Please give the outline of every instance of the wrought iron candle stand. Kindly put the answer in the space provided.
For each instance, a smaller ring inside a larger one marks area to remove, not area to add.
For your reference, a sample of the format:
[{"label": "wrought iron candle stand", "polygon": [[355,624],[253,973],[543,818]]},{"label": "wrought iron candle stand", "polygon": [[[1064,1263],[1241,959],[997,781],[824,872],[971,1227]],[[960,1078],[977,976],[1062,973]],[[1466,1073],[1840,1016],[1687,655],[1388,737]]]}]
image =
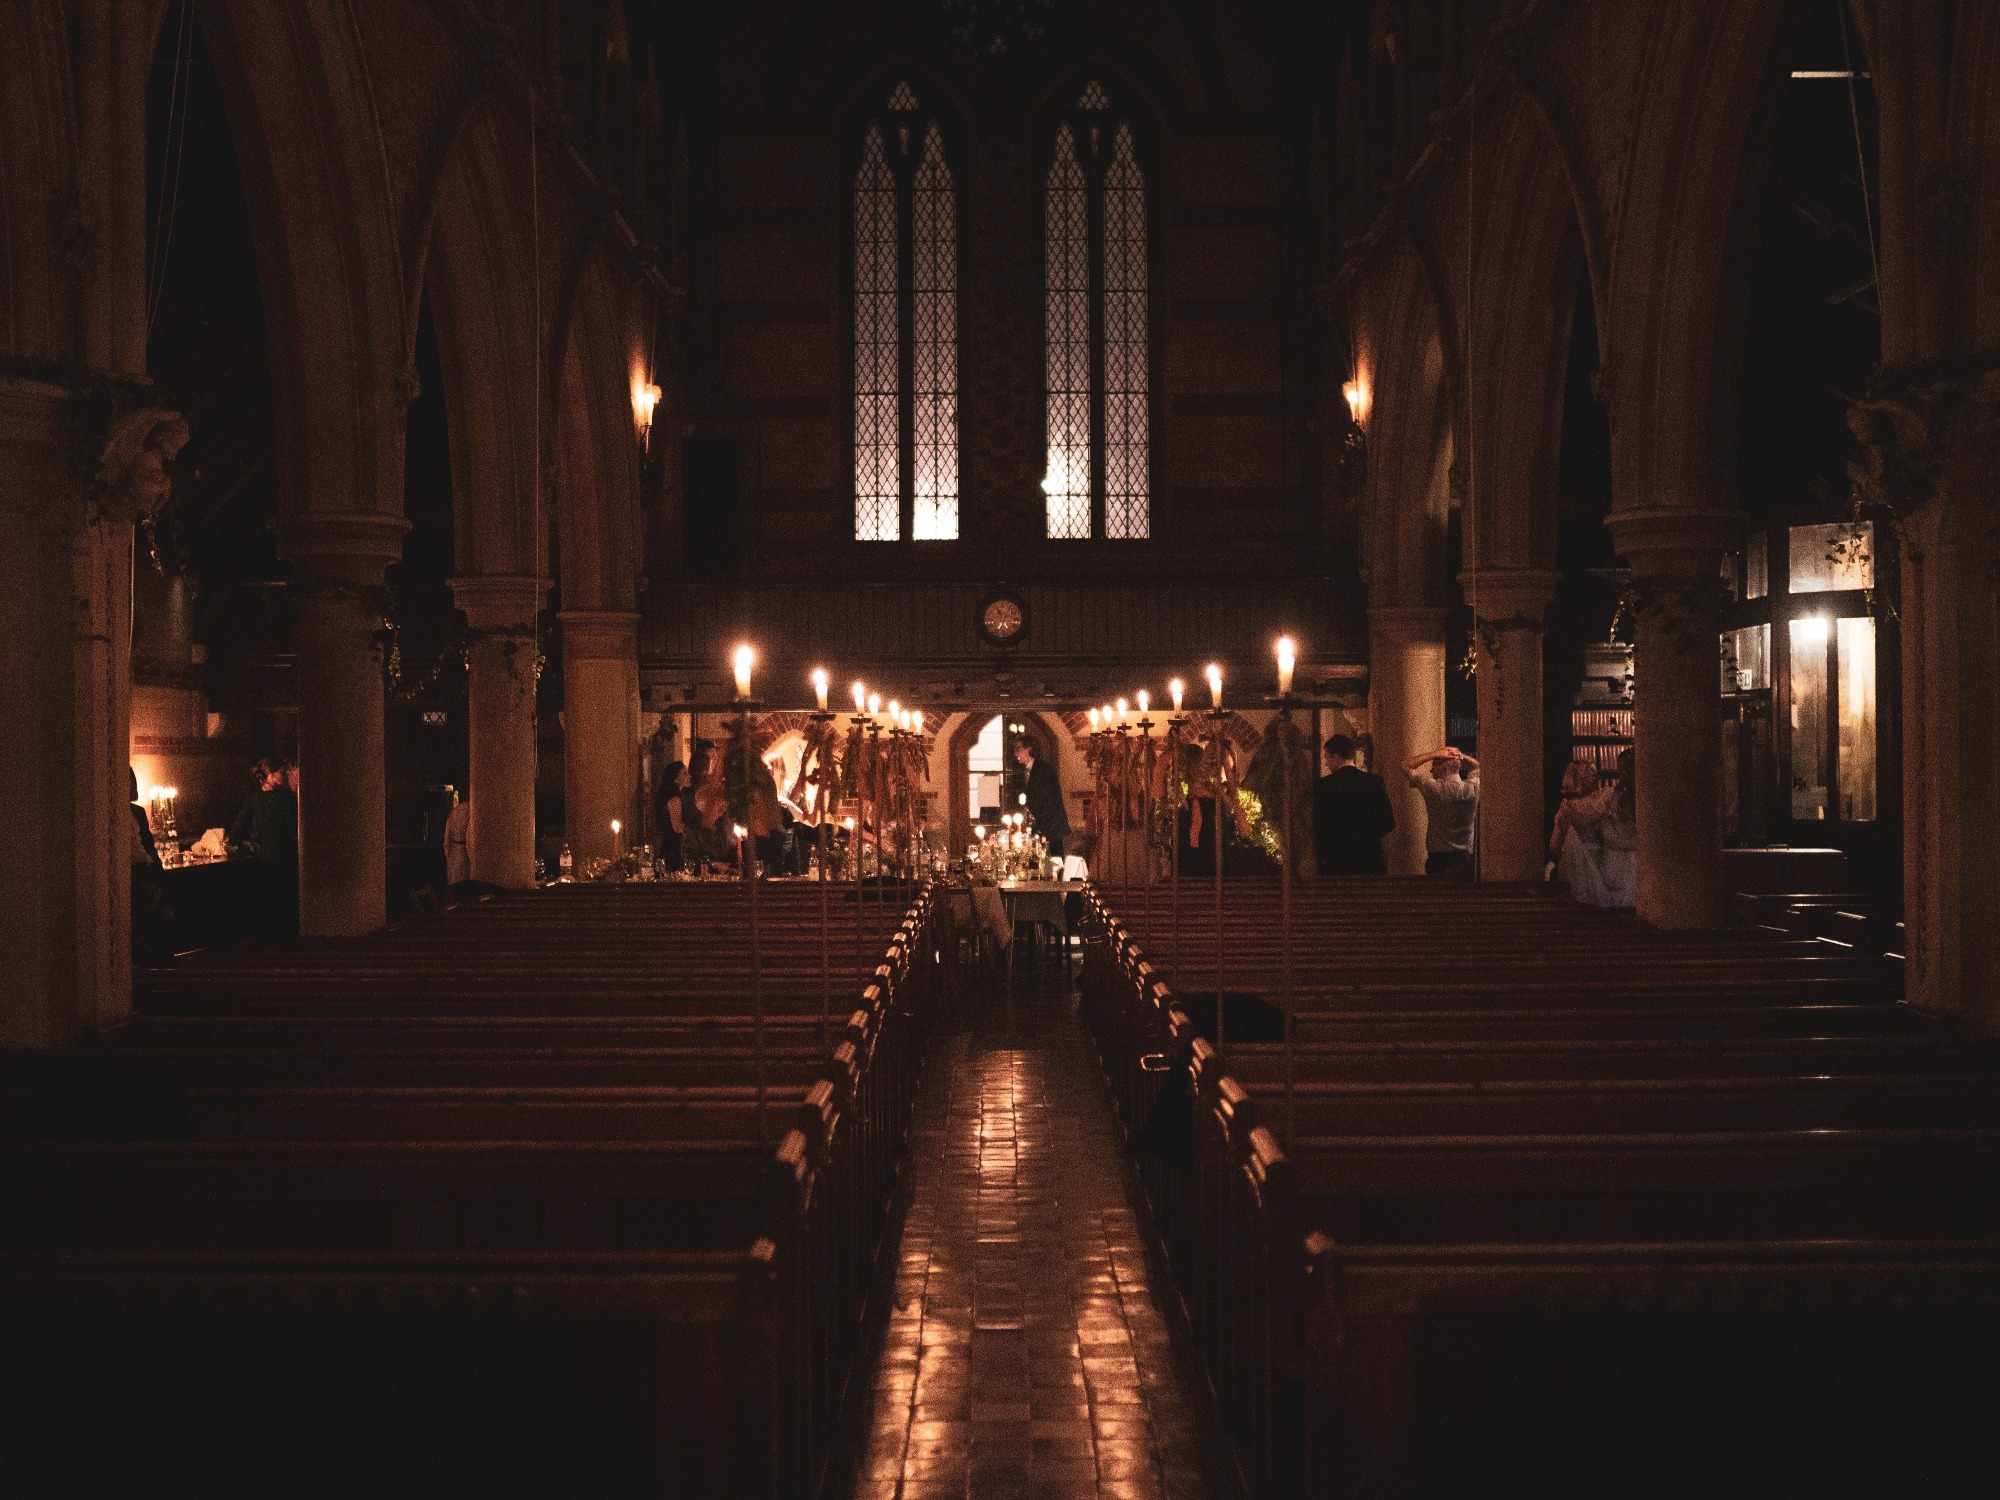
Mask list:
[{"label": "wrought iron candle stand", "polygon": [[[1294,841],[1299,810],[1295,805],[1296,782],[1288,778],[1282,788],[1282,807],[1280,827],[1281,1003],[1285,1029],[1284,1068],[1287,1150],[1296,1139],[1296,1083],[1292,929]],[[1291,711],[1299,702],[1293,694],[1283,692],[1265,700],[1279,715],[1272,731],[1281,733],[1291,725]]]},{"label": "wrought iron candle stand", "polygon": [[827,816],[829,798],[832,737],[831,727],[839,716],[823,709],[812,714],[809,721],[815,726],[812,742],[821,761],[816,769],[820,779],[818,794],[815,799],[815,841],[814,858],[819,887],[822,997],[822,1046],[831,1052],[830,887],[832,876]]},{"label": "wrought iron candle stand", "polygon": [[750,789],[750,767],[756,752],[754,740],[754,715],[762,705],[745,696],[736,700],[737,716],[730,727],[738,752],[745,799],[738,843],[739,871],[747,886],[748,902],[751,984],[752,991],[758,1140],[760,1148],[768,1146],[768,1095],[764,997],[762,979],[759,886],[755,829],[751,826]]},{"label": "wrought iron candle stand", "polygon": [[1214,900],[1216,988],[1216,1045],[1220,1048],[1226,1042],[1225,951],[1223,860],[1228,745],[1226,731],[1229,713],[1218,705],[1203,716],[1210,724],[1210,743],[1215,756],[1212,851]]}]

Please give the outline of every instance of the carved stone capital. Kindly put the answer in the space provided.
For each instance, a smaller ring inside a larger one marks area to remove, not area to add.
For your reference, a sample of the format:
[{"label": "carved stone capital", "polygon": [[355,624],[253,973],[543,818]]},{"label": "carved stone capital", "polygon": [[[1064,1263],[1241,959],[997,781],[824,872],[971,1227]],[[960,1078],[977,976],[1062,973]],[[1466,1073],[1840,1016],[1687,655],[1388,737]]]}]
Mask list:
[{"label": "carved stone capital", "polygon": [[1559,572],[1543,569],[1498,567],[1464,570],[1459,580],[1483,627],[1495,630],[1542,629],[1547,605],[1552,600],[1560,580]]},{"label": "carved stone capital", "polygon": [[401,558],[403,537],[411,525],[403,516],[370,511],[296,511],[280,515],[278,525],[279,549],[293,564],[301,588],[378,590],[388,566]]},{"label": "carved stone capital", "polygon": [[99,514],[107,518],[134,521],[156,515],[171,493],[170,466],[189,440],[188,423],[177,413],[149,407],[126,412],[114,418],[109,425],[94,484]]},{"label": "carved stone capital", "polygon": [[1441,644],[1444,638],[1447,612],[1444,608],[1432,606],[1385,606],[1370,609],[1368,613],[1371,634],[1387,640],[1434,641]]},{"label": "carved stone capital", "polygon": [[1957,424],[1966,418],[1990,431],[2000,419],[2000,354],[1883,370],[1867,395],[1850,407],[1846,419],[1861,452],[1849,469],[1858,502],[1880,508],[1899,526],[1939,498],[1948,448]]},{"label": "carved stone capital", "polygon": [[1698,510],[1685,506],[1615,511],[1607,520],[1618,551],[1628,559],[1635,577],[1683,578],[1692,581],[1716,579],[1722,554],[1738,546],[1742,532],[1742,516],[1735,510]]},{"label": "carved stone capital", "polygon": [[534,634],[537,615],[550,587],[549,579],[531,576],[483,575],[455,577],[447,581],[458,607],[463,612],[472,631],[478,633]]},{"label": "carved stone capital", "polygon": [[636,658],[639,615],[634,612],[602,611],[561,611],[557,617],[561,627],[565,659],[609,659]]}]

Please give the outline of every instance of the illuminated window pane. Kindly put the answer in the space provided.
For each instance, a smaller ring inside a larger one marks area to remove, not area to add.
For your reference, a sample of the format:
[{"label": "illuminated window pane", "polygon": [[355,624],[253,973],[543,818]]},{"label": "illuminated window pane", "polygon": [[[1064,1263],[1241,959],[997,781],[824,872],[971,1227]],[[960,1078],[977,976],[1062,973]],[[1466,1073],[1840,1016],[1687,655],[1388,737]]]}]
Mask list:
[{"label": "illuminated window pane", "polygon": [[1874,584],[1872,522],[1848,523],[1791,527],[1789,541],[1790,563],[1789,592],[1797,594],[1873,588]]},{"label": "illuminated window pane", "polygon": [[912,534],[917,540],[955,538],[958,534],[958,435],[956,334],[955,194],[938,127],[933,123],[926,133],[913,196],[913,413],[914,501]]},{"label": "illuminated window pane", "polygon": [[1746,692],[1769,689],[1770,685],[1770,624],[1761,624],[1723,633],[1722,639],[1725,677],[1723,692]]},{"label": "illuminated window pane", "polygon": [[1044,489],[1047,497],[1046,534],[1052,539],[1088,539],[1091,535],[1091,401],[1088,212],[1086,184],[1071,128],[1065,123],[1058,132],[1055,154],[1045,186],[1047,461]]},{"label": "illuminated window pane", "polygon": [[1842,618],[1837,622],[1838,696],[1838,781],[1840,817],[1847,821],[1873,821],[1876,817],[1876,675],[1875,622],[1868,617]]},{"label": "illuminated window pane", "polygon": [[1148,536],[1149,450],[1147,304],[1147,241],[1144,178],[1134,157],[1130,127],[1118,125],[1104,188],[1104,242],[1105,525],[1107,537],[1140,540]]},{"label": "illuminated window pane", "polygon": [[1764,532],[1751,535],[1746,545],[1744,557],[1744,599],[1755,599],[1767,597],[1769,589],[1768,537]]},{"label": "illuminated window pane", "polygon": [[1830,621],[1823,616],[1790,620],[1791,756],[1791,816],[1798,820],[1823,820],[1827,814],[1827,779],[1828,641]]},{"label": "illuminated window pane", "polygon": [[862,541],[895,541],[900,535],[900,414],[898,274],[898,218],[895,182],[886,158],[882,131],[872,126],[866,135],[855,187],[855,310],[855,538]]}]

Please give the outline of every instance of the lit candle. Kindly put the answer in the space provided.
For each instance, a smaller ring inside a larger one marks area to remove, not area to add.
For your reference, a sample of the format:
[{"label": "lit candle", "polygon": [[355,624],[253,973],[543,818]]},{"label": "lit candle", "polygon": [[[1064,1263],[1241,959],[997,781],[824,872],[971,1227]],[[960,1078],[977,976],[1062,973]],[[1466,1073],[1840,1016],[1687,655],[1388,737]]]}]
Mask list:
[{"label": "lit candle", "polygon": [[1136,697],[1139,712],[1143,716],[1149,711],[1150,697],[1148,690],[1139,690]]},{"label": "lit candle", "polygon": [[916,733],[921,734],[923,730],[924,716],[922,710],[917,710],[912,714],[913,728]]},{"label": "lit candle", "polygon": [[866,691],[864,682],[857,680],[852,684],[851,689],[855,712],[858,716],[865,711],[866,703]]},{"label": "lit candle", "polygon": [[620,857],[622,853],[622,824],[620,820],[612,819],[609,826],[613,836],[613,853],[614,859]]},{"label": "lit candle", "polygon": [[879,713],[881,702],[879,694],[868,694],[866,709],[870,717],[876,717]]},{"label": "lit candle", "polygon": [[1210,663],[1207,667],[1205,673],[1212,696],[1212,707],[1217,710],[1221,709],[1222,673],[1218,664]]},{"label": "lit candle", "polygon": [[734,672],[737,697],[741,699],[748,699],[751,695],[751,674],[755,659],[754,649],[745,642],[737,647],[734,654]]},{"label": "lit candle", "polygon": [[1100,730],[1100,712],[1097,708],[1093,707],[1088,710],[1088,719],[1093,734]]},{"label": "lit candle", "polygon": [[816,697],[817,710],[823,713],[828,710],[829,688],[829,679],[825,669],[815,668],[811,675]]},{"label": "lit candle", "polygon": [[1173,711],[1177,716],[1182,710],[1185,688],[1184,682],[1178,678],[1173,678],[1169,684],[1169,689]]},{"label": "lit candle", "polygon": [[1121,697],[1115,702],[1116,717],[1118,724],[1122,726],[1129,711],[1129,701]]},{"label": "lit candle", "polygon": [[747,830],[742,824],[733,825],[732,832],[735,839],[740,843],[747,835]]},{"label": "lit candle", "polygon": [[983,824],[977,824],[974,830],[976,838],[983,843],[986,837],[987,832]]},{"label": "lit candle", "polygon": [[1292,687],[1295,665],[1295,645],[1290,637],[1280,637],[1276,643],[1278,693],[1280,697],[1289,695]]}]

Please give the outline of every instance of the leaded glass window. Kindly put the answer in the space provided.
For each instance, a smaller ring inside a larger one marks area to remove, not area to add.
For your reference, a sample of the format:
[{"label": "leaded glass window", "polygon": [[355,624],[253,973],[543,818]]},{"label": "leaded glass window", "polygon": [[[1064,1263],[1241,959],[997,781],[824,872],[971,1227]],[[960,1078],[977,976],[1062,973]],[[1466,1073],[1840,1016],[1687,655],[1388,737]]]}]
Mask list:
[{"label": "leaded glass window", "polygon": [[1093,80],[1057,130],[1045,187],[1046,531],[1050,539],[1145,539],[1150,529],[1150,372],[1148,247],[1144,176],[1129,122],[1116,117],[1108,94]]},{"label": "leaded glass window", "polygon": [[854,188],[855,538],[862,541],[949,539],[957,537],[959,492],[955,188],[942,130],[907,83],[899,83],[863,135]]}]

